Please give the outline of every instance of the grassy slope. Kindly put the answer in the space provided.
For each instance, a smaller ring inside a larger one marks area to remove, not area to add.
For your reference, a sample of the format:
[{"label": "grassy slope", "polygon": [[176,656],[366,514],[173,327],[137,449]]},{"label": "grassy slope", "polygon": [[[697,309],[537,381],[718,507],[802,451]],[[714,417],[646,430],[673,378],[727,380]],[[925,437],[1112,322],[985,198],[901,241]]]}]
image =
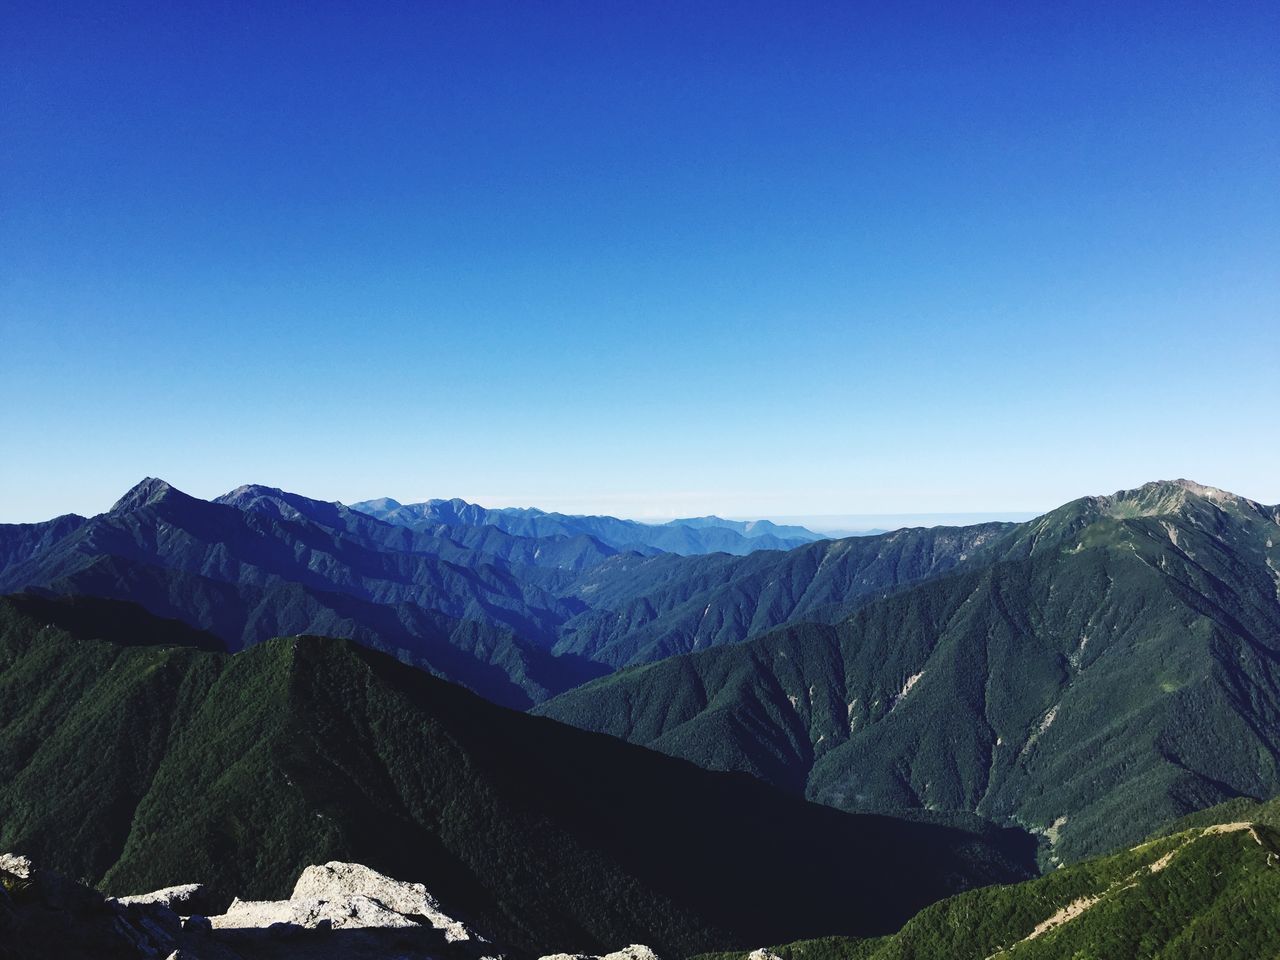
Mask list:
[{"label": "grassy slope", "polygon": [[[1258,960],[1280,956],[1280,800],[1265,804],[1239,800],[1176,825],[1173,832],[1121,853],[1084,862],[1020,884],[970,891],[925,909],[895,935],[874,939],[825,938],[773,948],[785,960],[922,960],[926,958],[1036,960],[1106,960],[1113,958],[1176,960],[1210,957],[1220,960]],[[744,954],[714,954],[701,960],[739,960]],[[1209,824],[1229,824],[1225,832],[1216,832]],[[1047,924],[1056,915],[1063,922]]]}]

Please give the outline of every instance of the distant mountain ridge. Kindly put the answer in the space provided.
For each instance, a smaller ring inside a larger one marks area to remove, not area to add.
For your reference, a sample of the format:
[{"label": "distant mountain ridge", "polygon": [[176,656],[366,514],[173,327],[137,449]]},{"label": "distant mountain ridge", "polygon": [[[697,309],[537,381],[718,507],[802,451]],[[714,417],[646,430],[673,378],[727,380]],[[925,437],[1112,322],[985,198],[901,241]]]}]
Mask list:
[{"label": "distant mountain ridge", "polygon": [[543,511],[535,508],[486,508],[458,499],[436,499],[406,505],[387,497],[353,504],[351,508],[394,524],[415,528],[443,524],[451,526],[493,526],[518,536],[537,537],[589,535],[619,551],[664,552],[688,555],[722,552],[741,555],[764,549],[790,549],[825,537],[799,526],[780,526],[767,520],[733,521],[713,516],[672,520],[658,525],[606,516],[570,515]]},{"label": "distant mountain ridge", "polygon": [[581,604],[561,599],[544,587],[586,557],[593,561],[612,552],[594,542],[536,544],[489,529],[465,530],[456,538],[398,528],[343,508],[261,487],[242,487],[217,503],[191,497],[151,477],[127,492],[109,512],[74,525],[63,535],[0,571],[2,589],[36,588],[56,594],[89,595],[137,601],[159,615],[178,618],[220,636],[232,650],[292,631],[348,636],[469,686],[497,701],[521,707],[602,671],[577,657],[554,657],[548,652],[557,624],[581,610]]},{"label": "distant mountain ridge", "polygon": [[[406,508],[413,522],[391,523],[357,509],[259,485],[244,485],[210,502],[190,497],[159,478],[146,478],[124,494],[108,512],[92,518],[65,516],[46,523],[0,526],[0,590],[33,589],[59,595],[90,595],[137,601],[161,616],[176,617],[219,636],[231,651],[280,634],[313,633],[349,637],[467,686],[500,703],[522,708],[610,669],[573,650],[552,652],[567,624],[590,608],[573,590],[574,581],[622,552],[584,529],[581,520],[526,510],[528,522],[507,524],[538,535],[515,534],[485,520],[488,512],[460,501],[437,501],[430,509]],[[678,526],[651,528],[609,518],[584,518],[610,529],[656,530],[677,547],[702,550],[727,538],[734,550],[749,542],[764,546],[778,540],[768,525],[701,520],[706,529]],[[641,545],[646,555],[658,555],[658,547]]]}]

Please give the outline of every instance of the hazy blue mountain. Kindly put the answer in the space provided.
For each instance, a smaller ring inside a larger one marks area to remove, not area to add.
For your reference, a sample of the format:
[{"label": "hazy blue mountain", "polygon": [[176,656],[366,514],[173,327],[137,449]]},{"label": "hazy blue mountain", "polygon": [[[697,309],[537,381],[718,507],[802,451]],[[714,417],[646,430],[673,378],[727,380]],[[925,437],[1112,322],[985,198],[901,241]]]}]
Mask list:
[{"label": "hazy blue mountain", "polygon": [[61,594],[87,594],[140,602],[159,615],[177,617],[216,634],[233,650],[283,633],[321,632],[350,637],[467,685],[500,702],[522,707],[603,671],[574,657],[555,657],[547,653],[559,624],[582,609],[582,603],[550,594],[526,568],[515,568],[500,557],[444,538],[408,531],[338,507],[257,488],[244,488],[229,496],[235,503],[209,503],[188,496],[153,478],[134,487],[110,511],[82,523],[40,551],[0,571],[2,589],[39,589]]},{"label": "hazy blue mountain", "polygon": [[[602,540],[539,511],[508,511],[510,517],[528,513],[530,537],[480,520],[479,508],[458,501],[442,502],[411,524],[386,522],[358,510],[259,485],[245,485],[209,503],[186,495],[160,480],[147,479],[125,494],[109,512],[93,518],[64,517],[49,523],[0,527],[0,589],[98,595],[141,602],[158,614],[179,618],[216,634],[233,650],[276,635],[313,632],[349,637],[454,680],[502,703],[522,707],[609,670],[573,649],[552,653],[569,623],[590,608],[574,587],[583,576],[623,554]],[[707,531],[671,527],[667,536],[702,537]],[[737,530],[708,528],[712,534],[746,540]],[[773,536],[763,527],[756,541]],[[707,556],[713,566],[724,555]]]},{"label": "hazy blue mountain", "polygon": [[833,933],[888,933],[926,904],[975,884],[1026,877],[1030,848],[1026,835],[962,830],[840,812],[791,797],[744,776],[714,773],[616,740],[507,710],[351,642],[312,637],[274,639],[234,655],[207,652],[179,625],[155,622],[137,608],[122,631],[117,604],[100,611],[118,643],[95,640],[83,621],[94,601],[66,602],[26,596],[0,599],[0,848],[26,853],[43,865],[122,895],[197,880],[229,897],[272,898],[286,895],[303,866],[335,859],[362,862],[401,879],[423,882],[454,913],[496,939],[535,956],[554,948],[594,952],[632,942],[647,942],[671,957],[721,946]]},{"label": "hazy blue mountain", "polygon": [[413,528],[442,524],[450,526],[494,526],[513,534],[529,537],[568,536],[590,536],[618,550],[646,553],[663,552],[692,555],[720,552],[743,555],[759,550],[789,549],[823,537],[797,526],[779,526],[766,521],[728,521],[714,516],[651,524],[605,516],[566,515],[529,508],[488,509],[459,499],[429,501],[405,505],[386,497],[352,505],[354,509],[387,521]]},{"label": "hazy blue mountain", "polygon": [[1067,860],[1135,841],[1165,820],[1236,795],[1266,797],[1280,785],[1280,510],[1182,480],[1076,501],[1029,523],[1010,528],[954,571],[865,604],[837,624],[791,624],[749,641],[629,669],[569,692],[537,708],[546,715],[625,738],[718,769],[743,770],[843,809],[964,811],[1042,831],[1052,840],[1052,857]]},{"label": "hazy blue mountain", "polygon": [[22,524],[0,524],[0,572],[7,567],[26,561],[82,526],[88,519],[77,515],[67,514],[45,522]]},{"label": "hazy blue mountain", "polygon": [[[98,595],[141,602],[155,612],[213,631],[233,650],[275,635],[314,632],[349,637],[466,685],[506,705],[527,706],[626,662],[636,662],[715,643],[732,643],[799,616],[812,617],[836,603],[841,612],[886,589],[949,569],[969,543],[990,536],[981,527],[965,533],[916,531],[861,547],[829,541],[807,543],[794,561],[786,551],[760,550],[743,555],[701,553],[715,537],[766,545],[797,529],[703,517],[658,527],[605,518],[573,518],[531,510],[488,511],[455,499],[405,507],[386,500],[365,507],[398,521],[384,521],[368,512],[260,485],[245,485],[209,503],[187,496],[159,479],[139,483],[104,515],[0,528],[0,589]],[[653,534],[693,556],[660,552],[652,544],[624,551],[582,529],[585,523],[617,537]],[[496,514],[514,530],[488,522]]]},{"label": "hazy blue mountain", "polygon": [[541,536],[518,535],[488,524],[421,523],[410,526],[390,522],[339,503],[324,502],[260,485],[245,485],[213,501],[290,520],[301,519],[356,535],[385,549],[413,553],[424,553],[465,564],[478,562],[477,555],[496,557],[514,566],[536,569],[521,571],[524,578],[546,583],[568,583],[574,574],[594,566],[619,552],[597,539],[581,533],[572,535],[553,533]]},{"label": "hazy blue mountain", "polygon": [[712,515],[702,517],[675,519],[667,522],[665,526],[680,526],[698,529],[726,529],[734,531],[747,538],[772,537],[782,539],[796,539],[806,541],[824,539],[822,535],[798,525],[780,525],[768,520],[757,520],[741,521],[729,520]]}]

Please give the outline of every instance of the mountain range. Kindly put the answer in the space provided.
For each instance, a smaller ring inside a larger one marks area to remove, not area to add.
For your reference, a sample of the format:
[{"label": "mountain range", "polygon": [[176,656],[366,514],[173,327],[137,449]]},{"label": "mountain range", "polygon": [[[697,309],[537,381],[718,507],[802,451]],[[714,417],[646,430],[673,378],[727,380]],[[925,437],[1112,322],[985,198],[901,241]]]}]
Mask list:
[{"label": "mountain range", "polygon": [[[1035,956],[1125,942],[1108,915],[1140,925],[1126,889],[1177,899],[1210,889],[1216,905],[1259,896],[1248,842],[1274,853],[1267,830],[1184,837],[1170,862],[1142,842],[1172,821],[1220,803],[1262,802],[1280,791],[1280,509],[1186,479],[1076,500],[1029,522],[907,529],[830,541],[789,527],[702,518],[657,525],[520,510],[489,511],[460,501],[329,503],[253,484],[206,502],[148,478],[103,514],[0,527],[0,592],[24,591],[0,602],[0,850],[16,849],[118,894],[198,879],[245,896],[280,897],[301,868],[328,859],[359,862],[438,890],[515,950],[600,949],[639,939],[676,955],[838,933],[845,938],[780,947],[785,960],[928,955],[908,931],[958,929],[977,911],[1001,920],[969,927],[971,950]],[[1028,935],[1066,895],[1098,899],[1088,922]],[[914,912],[965,887],[1025,877],[1035,857],[1048,874],[1017,895],[982,890]],[[1175,921],[1218,930],[1221,909],[1180,909],[1146,920],[1152,929]],[[704,553],[725,536],[733,549]]]},{"label": "mountain range", "polygon": [[[846,607],[866,595],[943,571],[1000,526],[907,531],[838,541],[812,540],[793,550],[757,550],[746,555],[657,553],[654,546],[626,552],[566,523],[582,521],[593,527],[718,533],[756,544],[775,536],[767,522],[739,525],[710,518],[656,527],[608,518],[569,518],[532,511],[487,511],[459,501],[432,501],[434,521],[388,522],[356,509],[261,486],[243,486],[211,502],[188,496],[159,479],[146,479],[125,494],[109,511],[90,519],[70,515],[40,524],[0,525],[0,591],[35,589],[57,595],[89,595],[136,601],[161,616],[176,617],[218,635],[231,651],[280,635],[310,633],[357,639],[507,705],[526,707],[625,664],[719,643],[733,643],[778,623]],[[519,518],[524,512],[549,521],[540,536],[511,533],[488,521],[492,515]],[[406,507],[401,521],[426,511]]]},{"label": "mountain range", "polygon": [[[1051,862],[1068,861],[1134,841],[1166,820],[1235,796],[1268,797],[1280,787],[1280,509],[1183,481],[1077,500],[1030,523],[993,530],[939,576],[934,566],[917,585],[862,602],[849,616],[840,606],[811,608],[803,616],[820,621],[784,625],[746,642],[678,656],[612,674],[539,706],[539,713],[687,758],[712,769],[740,770],[842,809],[966,811],[1038,831],[1049,839]],[[736,594],[737,610],[758,610],[761,590]],[[908,534],[852,541],[860,550]],[[785,564],[797,563],[811,547],[786,554]]]},{"label": "mountain range", "polygon": [[712,516],[671,520],[660,525],[605,516],[587,516],[545,512],[534,508],[509,508],[487,509],[460,499],[436,499],[405,505],[387,497],[353,504],[352,509],[410,529],[434,529],[439,527],[490,526],[521,537],[534,538],[589,536],[619,551],[647,553],[666,552],[688,556],[716,552],[744,555],[758,550],[787,549],[825,537],[799,526],[775,524],[768,520],[734,521]]},{"label": "mountain range", "polygon": [[[570,524],[641,526],[609,518],[570,518],[538,511],[488,511],[456,500],[404,506],[383,500],[355,508],[248,485],[208,503],[147,479],[101,516],[0,527],[0,589],[116,598],[210,632],[233,652],[280,635],[314,634],[351,638],[505,704],[612,735],[716,769],[746,772],[806,798],[851,811],[975,816],[1041,833],[1047,862],[1066,862],[1132,842],[1163,820],[1239,795],[1263,798],[1280,786],[1279,763],[1280,509],[1187,481],[1158,482],[1105,497],[1085,497],[1029,522],[909,529],[740,555],[623,551]],[[689,529],[727,529],[710,519]],[[505,531],[495,517],[530,534]]]}]

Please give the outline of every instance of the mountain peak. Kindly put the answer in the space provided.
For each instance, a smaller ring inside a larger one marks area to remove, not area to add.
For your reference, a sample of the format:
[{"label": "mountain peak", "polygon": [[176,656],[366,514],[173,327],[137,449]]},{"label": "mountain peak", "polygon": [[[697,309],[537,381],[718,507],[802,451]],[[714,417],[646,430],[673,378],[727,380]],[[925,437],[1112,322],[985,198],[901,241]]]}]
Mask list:
[{"label": "mountain peak", "polygon": [[317,500],[277,488],[256,484],[247,484],[239,487],[217,498],[213,502],[251,512],[261,513],[288,520],[306,519],[328,524],[340,523],[342,517],[350,513],[349,508],[339,502],[329,502]]},{"label": "mountain peak", "polygon": [[114,504],[109,512],[115,513],[126,512],[160,502],[181,492],[162,479],[151,477],[146,477],[127,492]]},{"label": "mountain peak", "polygon": [[287,493],[279,488],[275,488],[259,484],[244,484],[217,498],[214,502],[223,502],[251,496],[283,496]]},{"label": "mountain peak", "polygon": [[1135,489],[1118,491],[1109,497],[1098,498],[1106,513],[1118,518],[1161,515],[1179,512],[1184,509],[1193,501],[1208,501],[1216,505],[1253,505],[1251,501],[1230,492],[1183,478],[1149,482]]}]

